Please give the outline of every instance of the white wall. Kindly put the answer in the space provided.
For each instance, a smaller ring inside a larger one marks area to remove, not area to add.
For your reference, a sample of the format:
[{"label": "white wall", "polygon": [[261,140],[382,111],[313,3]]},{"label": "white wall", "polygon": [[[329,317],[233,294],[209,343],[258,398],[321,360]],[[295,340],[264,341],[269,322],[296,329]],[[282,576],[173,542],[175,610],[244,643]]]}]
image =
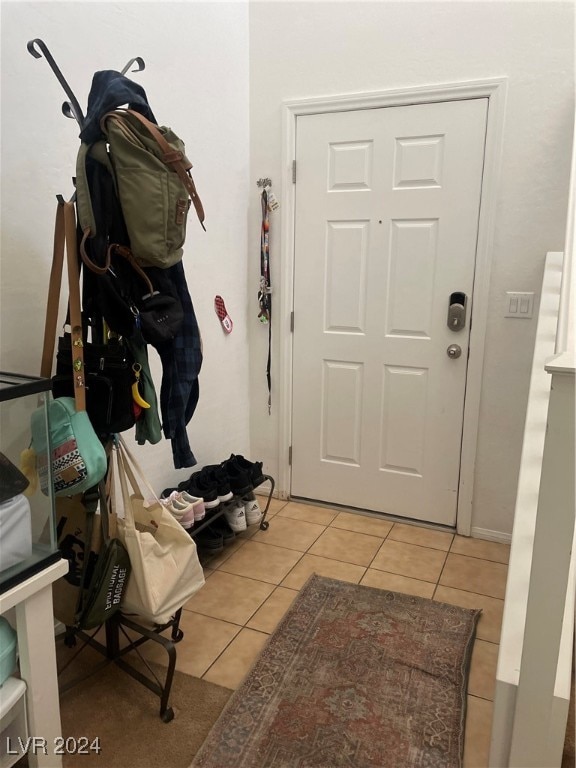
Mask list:
[{"label": "white wall", "polygon": [[[472,523],[473,530],[507,535],[511,532],[535,330],[535,321],[504,319],[506,290],[536,291],[540,289],[546,251],[563,250],[571,150],[574,89],[574,16],[572,3],[474,2],[251,3],[250,8],[250,197],[249,282],[252,319],[256,317],[259,235],[259,202],[255,182],[259,177],[270,176],[278,193],[281,179],[281,100],[352,93],[501,76],[509,78],[502,163],[491,274],[490,314],[487,333]],[[268,473],[278,473],[278,343],[274,355],[273,415],[267,416],[265,369],[267,337],[264,330],[254,319],[250,320],[252,421],[252,455],[265,457]],[[272,281],[276,289],[275,304],[279,308],[279,259],[281,216],[273,213],[271,241]],[[278,339],[278,313],[273,328]]]},{"label": "white wall", "polygon": [[[207,214],[205,235],[191,216],[185,259],[189,285],[203,335],[205,359],[200,379],[201,400],[187,432],[200,465],[223,459],[232,451],[265,460],[265,471],[278,475],[278,343],[274,347],[272,416],[267,414],[266,368],[267,330],[257,320],[259,218],[258,177],[271,176],[277,193],[281,176],[281,100],[507,75],[509,79],[502,171],[495,236],[473,519],[474,528],[507,533],[511,531],[535,323],[503,318],[505,290],[539,290],[546,251],[563,250],[573,107],[573,9],[571,3],[461,2],[249,3],[120,3],[2,2],[2,87],[0,319],[0,368],[33,374],[38,371],[52,240],[55,193],[69,194],[78,142],[76,124],[59,113],[64,94],[44,59],[36,60],[26,50],[26,41],[37,36],[45,40],[84,107],[93,71],[121,67],[133,56],[142,55],[148,68],[132,77],[145,87],[158,120],[171,124],[185,141]],[[169,443],[140,448],[140,457],[159,488],[189,473],[173,471]],[[271,257],[276,309],[278,301],[280,214],[272,215]],[[213,309],[214,294],[222,294],[234,322],[233,334],[224,336]],[[153,371],[159,387],[161,371],[157,364]]]},{"label": "white wall", "polygon": [[[56,193],[71,194],[78,140],[78,125],[61,114],[64,93],[45,60],[32,58],[25,46],[30,39],[43,38],[85,110],[92,74],[99,69],[121,69],[131,57],[141,56],[147,65],[145,71],[130,76],[144,87],[158,121],[172,126],[186,143],[187,153],[194,165],[193,175],[206,211],[206,235],[191,212],[184,258],[187,280],[203,338],[204,362],[200,377],[200,403],[187,431],[199,466],[228,458],[230,452],[249,454],[249,431],[246,278],[248,139],[248,16],[246,3],[119,3],[6,2],[2,4],[1,54],[2,138],[1,147],[2,216],[0,369],[38,375],[51,253]],[[192,470],[174,471],[170,443],[164,439],[159,445],[140,448],[138,454],[157,490],[189,475]],[[222,294],[234,323],[233,333],[226,337],[213,308],[214,295]],[[153,375],[159,391],[162,369],[152,348]]]}]

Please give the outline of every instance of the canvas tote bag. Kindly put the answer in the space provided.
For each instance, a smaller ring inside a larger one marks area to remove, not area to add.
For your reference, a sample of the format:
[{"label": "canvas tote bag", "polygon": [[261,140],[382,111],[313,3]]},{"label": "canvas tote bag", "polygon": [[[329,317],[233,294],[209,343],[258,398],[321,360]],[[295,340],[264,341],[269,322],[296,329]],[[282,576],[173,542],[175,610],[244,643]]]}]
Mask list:
[{"label": "canvas tote bag", "polygon": [[[124,510],[124,518],[118,517],[118,537],[123,543],[130,557],[131,572],[121,605],[122,612],[136,614],[157,624],[165,624],[204,584],[204,574],[197,555],[196,544],[190,536],[163,506],[148,483],[141,469],[123,439],[119,437],[115,452]],[[145,500],[138,483],[138,476],[151,499]]]}]

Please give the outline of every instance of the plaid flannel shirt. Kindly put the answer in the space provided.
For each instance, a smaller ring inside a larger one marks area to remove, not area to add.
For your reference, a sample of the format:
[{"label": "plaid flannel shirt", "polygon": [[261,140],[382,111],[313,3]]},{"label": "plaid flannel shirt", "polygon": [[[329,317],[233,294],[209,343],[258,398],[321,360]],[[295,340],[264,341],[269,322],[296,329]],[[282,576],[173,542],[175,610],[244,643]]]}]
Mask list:
[{"label": "plaid flannel shirt", "polygon": [[[199,399],[199,384],[198,377],[202,363],[201,337],[192,302],[187,286],[182,261],[167,269],[154,271],[163,273],[163,277],[171,284],[171,292],[180,299],[184,312],[184,321],[179,333],[171,343],[157,346],[163,369],[163,373],[160,394],[160,403],[162,418],[162,428],[166,439],[171,439],[174,465],[176,469],[196,465],[197,461],[190,447],[186,427],[193,415]],[[154,286],[160,288],[156,275],[153,279]]]}]

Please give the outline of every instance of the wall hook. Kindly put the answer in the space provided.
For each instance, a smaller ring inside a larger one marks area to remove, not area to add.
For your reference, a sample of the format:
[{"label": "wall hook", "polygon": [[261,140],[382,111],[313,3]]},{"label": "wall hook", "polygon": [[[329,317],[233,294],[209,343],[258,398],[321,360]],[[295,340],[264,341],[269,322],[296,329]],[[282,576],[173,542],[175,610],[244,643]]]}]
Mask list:
[{"label": "wall hook", "polygon": [[259,178],[257,182],[257,186],[266,189],[264,188],[270,187],[272,186],[272,182],[270,178]]},{"label": "wall hook", "polygon": [[141,71],[145,69],[145,64],[144,60],[140,57],[135,57],[130,60],[121,71],[121,75],[125,75],[132,65],[136,64],[138,68],[130,70],[132,72],[137,72]]},{"label": "wall hook", "polygon": [[81,128],[84,122],[84,116],[77,100],[73,92],[44,42],[40,39],[33,39],[27,43],[27,48],[31,55],[37,58],[45,57],[69,99],[69,102],[65,102],[62,107],[63,113],[68,117],[74,117]]},{"label": "wall hook", "polygon": [[[140,57],[135,57],[130,60],[121,71],[121,75],[125,75],[132,65],[136,64],[137,68],[130,71],[135,73],[141,71],[145,68],[145,64],[144,60]],[[65,116],[69,118],[75,118],[72,106],[69,102],[65,102],[62,106],[62,111]]]},{"label": "wall hook", "polygon": [[[79,103],[45,43],[40,39],[36,38],[27,43],[27,48],[31,55],[37,58],[45,57],[69,99],[69,101],[62,104],[62,112],[68,118],[75,119],[82,129],[85,119]],[[121,71],[121,75],[125,75],[132,66],[137,65],[131,72],[138,72],[145,69],[145,61],[140,57],[131,58]]]}]

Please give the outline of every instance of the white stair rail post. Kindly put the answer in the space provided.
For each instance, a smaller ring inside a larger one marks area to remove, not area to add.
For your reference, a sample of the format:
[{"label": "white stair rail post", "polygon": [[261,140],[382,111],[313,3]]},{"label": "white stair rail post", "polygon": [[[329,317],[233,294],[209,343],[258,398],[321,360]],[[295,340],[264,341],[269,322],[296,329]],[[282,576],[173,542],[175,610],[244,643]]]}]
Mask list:
[{"label": "white stair rail post", "polygon": [[512,734],[509,768],[556,768],[560,765],[566,724],[565,718],[559,724],[554,707],[555,688],[566,601],[575,597],[567,595],[575,521],[575,503],[574,480],[575,452],[574,362],[573,355],[566,353],[553,359],[546,367],[552,378],[540,489],[521,666]]},{"label": "white stair rail post", "polygon": [[[490,768],[508,768],[513,724],[522,654],[539,493],[552,377],[544,368],[554,353],[558,320],[563,253],[549,252],[546,258],[541,294],[528,400],[515,508],[515,514],[497,667],[489,764]],[[555,691],[557,705],[561,709],[560,718],[568,708],[566,697],[569,687],[562,681]],[[563,666],[567,667],[566,654],[570,656],[569,664],[571,669],[572,650],[564,630],[563,640]],[[569,578],[575,583],[574,567]]]},{"label": "white stair rail post", "polygon": [[566,352],[574,354],[576,347],[576,268],[574,264],[576,251],[576,114],[575,112],[574,123],[575,136],[573,142],[568,209],[560,301],[560,311],[558,321],[555,352],[559,354]]},{"label": "white stair rail post", "polygon": [[512,732],[509,768],[557,768],[561,763],[567,712],[560,713],[554,702],[561,642],[567,606],[574,607],[575,594],[567,594],[573,551],[575,520],[575,403],[576,291],[574,265],[576,246],[575,236],[576,204],[576,143],[572,153],[571,177],[555,356],[545,367],[552,377],[540,485],[522,656]]}]

